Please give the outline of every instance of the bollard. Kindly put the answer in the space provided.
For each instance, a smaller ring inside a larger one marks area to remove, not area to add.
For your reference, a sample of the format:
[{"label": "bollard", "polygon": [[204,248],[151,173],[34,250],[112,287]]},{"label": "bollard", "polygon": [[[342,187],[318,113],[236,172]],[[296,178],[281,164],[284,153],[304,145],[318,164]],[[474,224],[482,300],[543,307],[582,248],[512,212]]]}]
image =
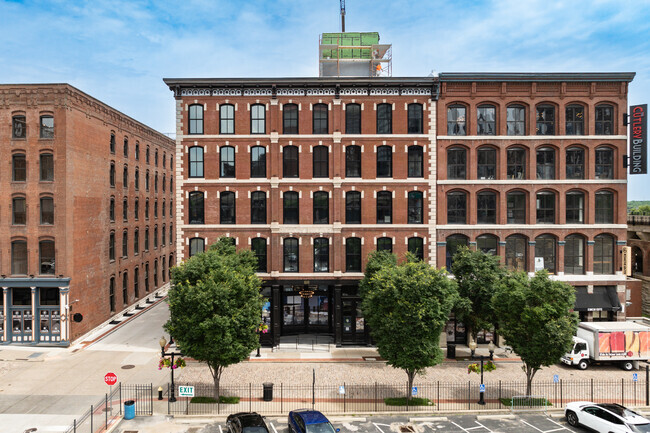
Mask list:
[{"label": "bollard", "polygon": [[163,398],[163,390],[162,386],[159,386],[158,391],[158,400],[162,400]]}]

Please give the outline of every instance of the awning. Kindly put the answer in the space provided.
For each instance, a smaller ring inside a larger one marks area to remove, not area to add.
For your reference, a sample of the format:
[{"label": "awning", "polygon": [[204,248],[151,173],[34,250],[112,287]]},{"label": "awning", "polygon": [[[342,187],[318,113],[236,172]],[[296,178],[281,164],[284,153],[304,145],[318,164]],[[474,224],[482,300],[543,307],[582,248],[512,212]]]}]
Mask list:
[{"label": "awning", "polygon": [[576,299],[574,311],[620,311],[622,308],[617,295],[616,287],[610,286],[603,287],[593,287],[593,293],[589,294],[586,287],[576,287]]}]

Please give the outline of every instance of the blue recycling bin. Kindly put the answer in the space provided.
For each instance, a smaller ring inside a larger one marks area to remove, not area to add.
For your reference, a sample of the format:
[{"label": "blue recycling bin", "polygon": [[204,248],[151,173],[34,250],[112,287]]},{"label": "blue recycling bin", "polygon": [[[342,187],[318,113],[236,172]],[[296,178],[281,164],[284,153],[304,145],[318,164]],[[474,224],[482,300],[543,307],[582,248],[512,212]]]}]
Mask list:
[{"label": "blue recycling bin", "polygon": [[134,418],[135,416],[135,401],[133,400],[128,400],[124,402],[124,419],[129,420]]}]

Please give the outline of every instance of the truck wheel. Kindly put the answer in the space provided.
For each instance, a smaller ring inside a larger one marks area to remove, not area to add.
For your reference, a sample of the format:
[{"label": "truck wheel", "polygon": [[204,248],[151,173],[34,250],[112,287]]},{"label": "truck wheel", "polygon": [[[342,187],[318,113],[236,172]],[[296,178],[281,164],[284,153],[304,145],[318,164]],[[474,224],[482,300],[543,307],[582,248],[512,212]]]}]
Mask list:
[{"label": "truck wheel", "polygon": [[630,361],[626,361],[622,363],[622,368],[627,371],[629,371],[633,370],[633,363]]},{"label": "truck wheel", "polygon": [[578,365],[578,368],[581,370],[586,370],[588,367],[588,362],[585,360],[581,360]]},{"label": "truck wheel", "polygon": [[573,411],[567,411],[566,416],[568,424],[574,427],[577,427],[579,424],[577,416]]}]

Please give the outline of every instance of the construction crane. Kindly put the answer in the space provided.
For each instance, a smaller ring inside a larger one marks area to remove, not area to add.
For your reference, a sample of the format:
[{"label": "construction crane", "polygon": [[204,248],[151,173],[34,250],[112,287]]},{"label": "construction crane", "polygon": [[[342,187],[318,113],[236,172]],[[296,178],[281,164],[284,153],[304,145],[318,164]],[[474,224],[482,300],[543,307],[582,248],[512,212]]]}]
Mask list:
[{"label": "construction crane", "polygon": [[341,18],[342,32],[345,33],[345,0],[340,0],[340,10]]}]

